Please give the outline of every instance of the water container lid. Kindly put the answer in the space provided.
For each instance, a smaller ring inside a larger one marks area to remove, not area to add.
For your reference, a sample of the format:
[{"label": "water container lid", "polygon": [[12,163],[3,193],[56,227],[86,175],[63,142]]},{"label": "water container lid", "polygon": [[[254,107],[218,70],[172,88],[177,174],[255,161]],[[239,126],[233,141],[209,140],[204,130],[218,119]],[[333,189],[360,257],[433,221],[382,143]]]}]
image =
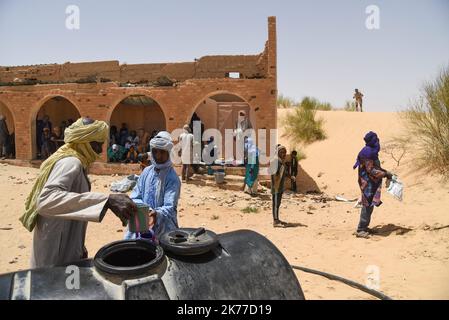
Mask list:
[{"label": "water container lid", "polygon": [[204,228],[181,228],[164,233],[159,240],[162,247],[166,252],[170,252],[177,255],[187,256],[188,255],[199,255],[208,252],[217,246],[218,242],[218,236],[213,232]]}]

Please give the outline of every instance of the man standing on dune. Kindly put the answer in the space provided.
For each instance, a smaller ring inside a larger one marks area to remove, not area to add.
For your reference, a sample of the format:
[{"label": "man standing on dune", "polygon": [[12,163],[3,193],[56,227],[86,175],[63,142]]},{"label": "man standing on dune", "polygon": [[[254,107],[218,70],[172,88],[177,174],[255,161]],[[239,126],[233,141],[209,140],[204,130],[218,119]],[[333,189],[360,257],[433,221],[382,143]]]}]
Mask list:
[{"label": "man standing on dune", "polygon": [[360,108],[360,112],[363,112],[362,103],[363,105],[363,97],[364,95],[357,89],[355,89],[355,92],[353,98],[355,99],[355,103],[356,111],[359,111],[359,107]]},{"label": "man standing on dune", "polygon": [[65,130],[64,144],[41,165],[39,175],[26,201],[24,214],[20,219],[25,228],[30,232],[34,230],[31,264],[32,268],[56,265],[61,265],[87,257],[87,251],[84,245],[87,226],[88,221],[101,222],[108,208],[124,223],[129,219],[130,215],[136,212],[137,208],[127,195],[117,194],[106,195],[101,193],[90,192],[91,186],[85,170],[98,158],[102,151],[102,147],[108,136],[109,132],[108,125],[102,121],[95,121],[90,118],[81,118]]}]

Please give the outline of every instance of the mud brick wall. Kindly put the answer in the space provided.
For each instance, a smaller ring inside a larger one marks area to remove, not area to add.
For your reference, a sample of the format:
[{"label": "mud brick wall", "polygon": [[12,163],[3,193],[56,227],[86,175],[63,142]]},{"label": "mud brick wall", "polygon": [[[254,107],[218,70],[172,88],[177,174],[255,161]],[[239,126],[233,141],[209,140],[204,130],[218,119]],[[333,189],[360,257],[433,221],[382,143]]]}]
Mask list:
[{"label": "mud brick wall", "polygon": [[[55,97],[63,98],[72,104],[81,116],[87,116],[110,123],[112,113],[122,100],[131,95],[146,95],[158,103],[164,115],[166,130],[171,131],[182,126],[189,121],[199,104],[209,97],[219,94],[232,94],[237,96],[248,104],[255,116],[255,129],[276,129],[276,109],[277,87],[276,60],[276,18],[271,16],[268,20],[268,40],[265,45],[265,49],[260,55],[242,56],[212,56],[204,57],[194,62],[184,63],[121,65],[116,61],[90,62],[32,66],[0,67],[0,109],[13,124],[9,131],[15,131],[16,158],[20,160],[31,160],[36,158],[36,116],[46,102]],[[122,83],[156,79],[164,75],[179,81],[175,86],[121,86]],[[37,79],[47,83],[37,85],[23,85],[15,79],[32,78]],[[239,72],[243,75],[241,79],[226,78],[227,72]],[[80,79],[92,77],[94,74],[97,81],[87,83],[75,82]],[[107,161],[105,152],[102,156],[102,161]],[[109,167],[103,166],[105,173],[109,172]]]}]

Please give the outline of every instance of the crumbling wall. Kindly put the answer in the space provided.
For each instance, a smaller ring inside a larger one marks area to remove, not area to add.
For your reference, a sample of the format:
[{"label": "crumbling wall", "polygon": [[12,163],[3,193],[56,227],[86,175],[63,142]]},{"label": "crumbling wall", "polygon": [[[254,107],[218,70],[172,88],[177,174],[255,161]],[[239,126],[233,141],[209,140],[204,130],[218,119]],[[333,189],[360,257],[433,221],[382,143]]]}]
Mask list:
[{"label": "crumbling wall", "polygon": [[118,61],[100,61],[98,62],[72,63],[39,65],[8,67],[0,67],[0,84],[7,85],[11,85],[35,84],[42,83],[46,84],[51,83],[83,83],[120,81],[120,73]]},{"label": "crumbling wall", "polygon": [[61,81],[66,82],[108,82],[119,81],[120,76],[119,63],[118,61],[101,61],[99,62],[73,63],[68,62],[61,65],[61,69],[60,73]]},{"label": "crumbling wall", "polygon": [[54,64],[6,67],[0,67],[0,86],[9,86],[43,84],[82,83],[98,83],[103,82],[128,83],[145,86],[169,86],[175,82],[182,82],[192,79],[221,79],[228,78],[230,73],[239,73],[240,79],[257,79],[276,78],[276,62],[277,58],[276,47],[277,43],[276,36],[276,17],[268,17],[268,39],[262,53],[255,55],[223,55],[205,56],[192,62],[140,64],[124,64],[120,65],[118,61],[108,61]]},{"label": "crumbling wall", "polygon": [[95,62],[55,64],[11,67],[0,67],[0,84],[7,85],[25,85],[57,83],[80,83],[113,82],[140,84],[156,82],[161,77],[166,77],[175,82],[180,82],[192,79],[218,79],[227,78],[230,72],[239,72],[241,78],[250,79],[267,77],[267,55],[266,50],[259,55],[213,56],[205,56],[194,62],[142,64],[125,64],[119,65],[119,61],[103,61]]},{"label": "crumbling wall", "polygon": [[226,78],[229,72],[238,72],[241,74],[241,78],[262,78],[266,76],[263,71],[257,64],[260,55],[250,55],[228,56],[224,55],[222,56],[205,56],[198,60],[196,67],[195,78],[201,79],[208,78]]},{"label": "crumbling wall", "polygon": [[264,76],[267,77],[268,73],[268,54],[269,44],[268,40],[265,44],[265,46],[264,50],[258,57],[256,64],[257,67]]},{"label": "crumbling wall", "polygon": [[124,64],[120,66],[120,83],[142,83],[155,81],[159,78],[164,76],[174,81],[184,81],[193,78],[195,73],[195,62],[187,62],[185,63],[176,63],[154,64]]},{"label": "crumbling wall", "polygon": [[46,65],[36,65],[24,66],[4,67],[0,67],[0,82],[5,83],[12,83],[18,80],[24,81],[27,79],[38,79],[44,82],[48,82],[59,81],[60,79],[59,70],[60,72],[60,65],[56,64],[50,64]]}]

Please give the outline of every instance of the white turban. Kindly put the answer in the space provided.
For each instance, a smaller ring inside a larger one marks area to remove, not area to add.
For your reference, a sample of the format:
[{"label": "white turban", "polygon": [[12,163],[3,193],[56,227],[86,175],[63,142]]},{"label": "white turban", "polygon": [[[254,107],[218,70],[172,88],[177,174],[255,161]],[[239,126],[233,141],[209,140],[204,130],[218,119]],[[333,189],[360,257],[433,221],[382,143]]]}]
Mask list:
[{"label": "white turban", "polygon": [[171,136],[169,132],[165,131],[160,131],[154,138],[150,140],[150,145],[151,149],[157,149],[164,150],[170,152],[173,147],[173,144]]}]

